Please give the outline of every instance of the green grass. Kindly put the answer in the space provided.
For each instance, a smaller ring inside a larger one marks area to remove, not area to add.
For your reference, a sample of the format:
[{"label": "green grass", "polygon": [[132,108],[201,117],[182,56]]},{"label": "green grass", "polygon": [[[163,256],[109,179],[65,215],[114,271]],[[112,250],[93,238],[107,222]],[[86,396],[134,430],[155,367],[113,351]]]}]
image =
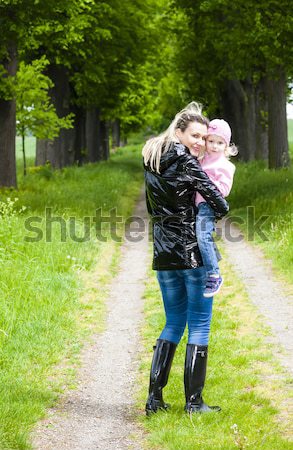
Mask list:
[{"label": "green grass", "polygon": [[146,322],[142,331],[146,350],[141,368],[140,382],[142,386],[138,400],[141,411],[140,422],[147,432],[145,439],[145,448],[171,450],[230,450],[250,448],[256,450],[288,450],[293,448],[290,438],[290,419],[287,415],[287,402],[290,391],[290,382],[279,366],[274,355],[276,350],[264,341],[268,331],[261,323],[256,311],[245,294],[245,290],[232,268],[223,263],[221,268],[225,278],[225,283],[220,296],[216,297],[212,324],[208,368],[204,398],[209,405],[218,404],[223,408],[220,413],[197,415],[190,417],[183,412],[184,402],[183,373],[186,338],[185,336],[177,348],[168,384],[164,391],[164,400],[171,403],[171,410],[166,413],[162,411],[147,419],[142,411],[147,395],[149,372],[152,355],[152,347],[164,324],[163,308],[158,286],[153,273],[148,278],[145,295],[145,306]]},{"label": "green grass", "polygon": [[[119,242],[109,238],[110,228],[106,223],[102,228],[106,243],[96,238],[96,229],[93,223],[96,209],[101,208],[106,217],[114,207],[124,221],[117,230],[117,237],[121,236],[126,218],[131,214],[143,182],[141,165],[140,146],[135,145],[117,151],[108,162],[87,165],[81,168],[73,167],[54,172],[46,168],[32,170],[24,179],[19,172],[19,191],[1,190],[0,195],[0,257],[1,263],[0,298],[0,449],[30,449],[30,432],[36,421],[45,414],[46,408],[52,404],[65,385],[75,386],[75,369],[78,365],[78,356],[83,342],[89,334],[103,329],[103,302],[107,294],[107,287],[116,269],[119,255]],[[83,238],[85,216],[92,220],[88,239],[78,243],[70,229],[70,216],[77,229],[78,237]],[[64,239],[63,243],[60,223],[47,224],[44,211],[49,207],[53,217],[62,223]],[[27,242],[28,238],[37,238],[34,242]],[[28,220],[35,230],[29,229]]]},{"label": "green grass", "polygon": [[[237,220],[249,241],[260,246],[267,258],[271,259],[274,267],[280,276],[284,276],[287,282],[293,284],[293,166],[287,169],[276,170],[274,171],[266,169],[262,162],[253,162],[251,163],[238,163],[236,171],[232,191],[228,199],[231,209],[230,215]],[[255,226],[258,223],[260,227]]]}]

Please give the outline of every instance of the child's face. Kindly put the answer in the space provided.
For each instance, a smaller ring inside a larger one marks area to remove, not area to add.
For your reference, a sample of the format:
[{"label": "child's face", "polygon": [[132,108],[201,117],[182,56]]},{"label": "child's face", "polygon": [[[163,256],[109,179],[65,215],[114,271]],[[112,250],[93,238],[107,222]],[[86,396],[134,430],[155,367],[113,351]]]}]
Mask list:
[{"label": "child's face", "polygon": [[221,137],[217,135],[208,135],[206,141],[206,150],[208,154],[212,154],[214,152],[218,153],[222,152],[226,149],[227,145],[224,139]]}]

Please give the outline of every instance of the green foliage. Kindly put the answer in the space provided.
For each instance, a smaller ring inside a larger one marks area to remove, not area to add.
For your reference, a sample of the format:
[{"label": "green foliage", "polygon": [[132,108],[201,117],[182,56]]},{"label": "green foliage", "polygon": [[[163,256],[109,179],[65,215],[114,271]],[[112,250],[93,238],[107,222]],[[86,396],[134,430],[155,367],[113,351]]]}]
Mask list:
[{"label": "green foliage", "polygon": [[54,85],[49,77],[43,74],[43,71],[50,62],[43,56],[40,60],[35,60],[30,64],[20,63],[18,72],[16,78],[16,84],[15,88],[17,111],[17,130],[20,135],[24,136],[31,132],[36,138],[43,139],[52,139],[58,136],[61,128],[72,128],[73,115],[71,114],[65,117],[61,118],[57,116],[55,108],[52,104],[48,91]]},{"label": "green foliage", "polygon": [[9,76],[8,75],[7,70],[0,63],[0,98],[4,100],[10,100],[13,98],[14,94],[14,78]]},{"label": "green foliage", "polygon": [[210,108],[215,111],[219,101],[219,93],[222,81],[235,79],[243,80],[250,76],[255,83],[263,76],[274,77],[281,67],[291,77],[293,64],[290,52],[290,41],[288,37],[292,31],[292,16],[283,12],[290,10],[290,4],[288,0],[261,2],[245,1],[239,0],[232,3],[225,0],[175,0],[169,3],[174,11],[173,31],[177,38],[177,48],[175,60],[180,71],[186,74],[185,81],[189,96],[208,99]]},{"label": "green foliage", "polygon": [[[120,2],[116,0],[108,0],[108,15],[102,19],[98,15],[96,21],[85,33],[84,53],[76,65],[77,69],[72,75],[72,80],[78,95],[78,104],[83,105],[98,106],[102,113],[104,118],[111,119],[119,118],[124,131],[135,128],[147,121],[147,112],[149,104],[152,100],[152,94],[155,80],[151,70],[150,60],[153,60],[156,47],[152,25],[155,2],[138,0],[134,3],[130,1]],[[102,25],[107,29],[108,33],[107,37],[100,35],[96,30],[100,30]]]}]

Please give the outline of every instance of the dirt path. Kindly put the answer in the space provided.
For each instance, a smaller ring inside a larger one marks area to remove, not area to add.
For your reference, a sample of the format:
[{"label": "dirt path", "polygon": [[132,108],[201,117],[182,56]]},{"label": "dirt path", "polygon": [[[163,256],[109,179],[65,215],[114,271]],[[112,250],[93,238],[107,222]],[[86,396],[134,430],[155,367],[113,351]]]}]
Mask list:
[{"label": "dirt path", "polygon": [[[148,264],[148,247],[147,232],[138,234],[144,239],[139,242],[130,242],[126,240],[122,248],[122,256],[119,273],[113,281],[107,305],[108,313],[106,331],[95,339],[94,344],[84,350],[81,360],[82,367],[79,373],[78,390],[68,391],[55,408],[50,410],[48,419],[41,422],[33,436],[33,445],[36,450],[94,450],[101,449],[105,450],[128,449],[141,450],[142,447],[135,438],[140,432],[134,423],[133,392],[138,362],[137,353],[140,348],[138,330],[142,316],[142,296],[144,288],[144,281]],[[146,218],[144,197],[142,197],[137,205],[135,216]]]},{"label": "dirt path", "polygon": [[[79,381],[77,390],[67,392],[60,400],[57,407],[49,411],[48,418],[40,423],[33,437],[34,448],[38,450],[125,450],[129,449],[141,450],[143,436],[134,421],[135,411],[133,399],[138,363],[137,352],[140,348],[138,331],[139,323],[142,319],[142,297],[146,272],[149,262],[147,232],[145,232],[143,241],[133,243],[126,241],[122,248],[122,258],[119,272],[113,283],[107,304],[108,312],[106,331],[95,339],[94,344],[84,350],[81,360],[82,367],[79,373]],[[273,332],[273,340],[279,346],[276,354],[287,368],[293,370],[292,355],[293,337],[290,328],[292,321],[292,310],[289,299],[282,291],[282,286],[273,279],[271,270],[260,253],[244,241],[232,243],[223,236],[227,255],[237,274],[243,279],[250,297],[265,317]],[[135,212],[136,216],[146,219],[145,203],[142,196]],[[280,345],[287,351],[287,357],[279,351]],[[234,228],[233,232],[239,234],[238,230]],[[223,220],[220,226],[224,227],[225,222]]]},{"label": "dirt path", "polygon": [[[284,286],[274,278],[272,270],[269,261],[264,259],[263,255],[260,249],[254,247],[245,241],[239,230],[239,229],[230,224],[228,219],[220,222],[217,225],[224,242],[225,248],[229,261],[235,270],[236,274],[241,278],[245,285],[249,296],[252,302],[256,305],[260,312],[265,318],[265,322],[272,328],[272,335],[269,340],[277,345],[275,354],[286,368],[293,372],[293,300],[292,295],[284,291]],[[237,237],[242,236],[239,242],[231,241],[230,236]]]}]

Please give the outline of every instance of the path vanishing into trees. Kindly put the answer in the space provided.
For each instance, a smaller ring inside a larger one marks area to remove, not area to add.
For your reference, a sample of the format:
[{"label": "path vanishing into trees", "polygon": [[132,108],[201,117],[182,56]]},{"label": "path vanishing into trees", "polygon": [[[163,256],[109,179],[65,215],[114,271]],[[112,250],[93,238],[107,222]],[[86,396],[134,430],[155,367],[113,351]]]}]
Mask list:
[{"label": "path vanishing into trees", "polygon": [[[144,282],[150,261],[148,250],[148,234],[146,229],[142,240],[130,243],[127,238],[121,249],[122,255],[118,275],[113,279],[107,304],[107,316],[106,329],[102,334],[95,336],[91,344],[86,347],[82,353],[77,389],[65,392],[55,407],[49,410],[47,418],[40,422],[33,435],[33,447],[38,450],[88,450],[107,449],[111,450],[142,449],[143,433],[135,422],[136,415],[142,413],[143,405],[137,410],[134,401],[135,383],[138,373],[139,353],[142,349],[139,336],[139,329],[142,319]],[[272,329],[272,340],[279,348],[274,354],[288,370],[293,370],[292,360],[293,346],[292,331],[289,326],[292,321],[291,299],[284,294],[281,284],[274,280],[270,267],[259,250],[254,248],[243,239],[239,242],[230,242],[222,232],[225,252],[236,273],[243,281],[252,302],[257,306],[265,321]],[[135,216],[142,217],[147,224],[147,215],[143,194],[137,205]],[[223,230],[225,226],[225,220],[218,225]],[[235,229],[231,230],[239,236],[239,230]]]}]

